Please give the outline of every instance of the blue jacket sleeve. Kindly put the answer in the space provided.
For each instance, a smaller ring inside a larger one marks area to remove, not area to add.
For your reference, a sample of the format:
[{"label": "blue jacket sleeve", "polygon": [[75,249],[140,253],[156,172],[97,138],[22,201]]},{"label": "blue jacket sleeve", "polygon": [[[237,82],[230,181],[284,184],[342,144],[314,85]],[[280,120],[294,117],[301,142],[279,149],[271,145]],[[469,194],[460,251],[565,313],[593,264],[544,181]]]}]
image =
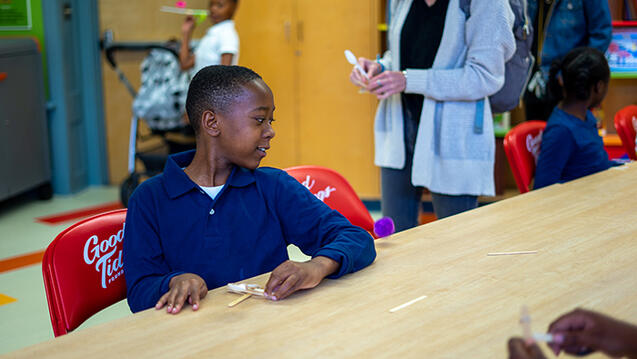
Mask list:
[{"label": "blue jacket sleeve", "polygon": [[608,0],[585,0],[584,3],[585,8],[584,8],[588,30],[589,41],[587,46],[595,48],[603,52],[607,50],[612,38],[612,25]]},{"label": "blue jacket sleeve", "polygon": [[124,273],[127,286],[127,301],[132,312],[136,312],[153,307],[162,295],[168,291],[170,279],[176,275],[183,273],[171,270],[165,261],[158,233],[158,220],[151,206],[154,202],[150,192],[142,184],[130,199],[127,213],[123,245],[123,257]]},{"label": "blue jacket sleeve", "polygon": [[357,271],[371,264],[376,256],[374,241],[370,234],[361,228],[353,225],[339,213],[331,209],[324,203],[318,199],[306,188],[285,172],[281,172],[276,185],[274,202],[276,211],[282,226],[283,232],[287,242],[296,245],[305,253],[313,257],[324,256],[332,259],[340,263],[339,270],[328,278],[337,278],[345,274]]},{"label": "blue jacket sleeve", "polygon": [[562,126],[553,126],[545,130],[542,136],[542,140],[535,175],[534,189],[538,189],[559,182],[562,176],[562,173],[571,155],[576,149],[576,145],[570,131],[566,128]]}]

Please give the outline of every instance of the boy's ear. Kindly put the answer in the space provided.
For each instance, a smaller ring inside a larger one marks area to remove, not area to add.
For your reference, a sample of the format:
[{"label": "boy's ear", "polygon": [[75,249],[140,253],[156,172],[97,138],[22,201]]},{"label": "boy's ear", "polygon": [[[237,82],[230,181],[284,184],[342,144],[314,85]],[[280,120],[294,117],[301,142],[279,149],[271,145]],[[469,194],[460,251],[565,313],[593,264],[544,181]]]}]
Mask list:
[{"label": "boy's ear", "polygon": [[220,132],[218,119],[216,114],[209,110],[207,110],[202,113],[201,124],[202,130],[209,135],[214,137],[218,136]]}]

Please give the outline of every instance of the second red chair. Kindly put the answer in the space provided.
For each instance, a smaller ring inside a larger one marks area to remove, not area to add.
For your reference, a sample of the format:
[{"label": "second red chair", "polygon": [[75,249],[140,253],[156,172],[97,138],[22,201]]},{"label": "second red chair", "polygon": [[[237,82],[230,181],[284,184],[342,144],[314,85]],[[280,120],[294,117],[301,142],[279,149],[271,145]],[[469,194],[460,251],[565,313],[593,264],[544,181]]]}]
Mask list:
[{"label": "second red chair", "polygon": [[546,125],[546,122],[540,121],[528,121],[520,124],[511,129],[505,136],[504,141],[504,149],[518,188],[521,194],[530,191],[530,185],[535,173],[535,169],[537,158],[539,154],[541,142],[541,135]]},{"label": "second red chair", "polygon": [[285,171],[300,182],[316,196],[331,208],[336,210],[349,220],[352,224],[363,228],[375,237],[374,230],[374,221],[366,208],[352,187],[342,175],[331,169],[319,166],[305,165],[286,168]]}]

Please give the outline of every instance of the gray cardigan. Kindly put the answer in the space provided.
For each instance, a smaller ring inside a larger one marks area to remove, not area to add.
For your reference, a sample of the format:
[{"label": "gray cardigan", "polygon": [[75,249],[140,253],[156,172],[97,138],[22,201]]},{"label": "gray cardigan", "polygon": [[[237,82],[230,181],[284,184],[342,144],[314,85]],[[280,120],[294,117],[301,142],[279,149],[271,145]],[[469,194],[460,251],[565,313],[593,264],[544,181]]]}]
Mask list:
[{"label": "gray cardigan", "polygon": [[[491,110],[487,99],[483,108],[485,121],[482,133],[474,133],[473,127],[476,116],[477,102],[498,91],[504,83],[504,64],[515,52],[515,44],[512,29],[514,17],[507,0],[472,0],[469,19],[459,7],[459,0],[450,0],[440,45],[431,69],[407,69],[406,93],[417,93],[425,96],[416,140],[412,171],[412,183],[417,186],[423,186],[434,192],[446,194],[495,195],[493,173],[495,150],[493,126]],[[380,102],[375,119],[375,164],[382,167],[401,169],[405,163],[402,108],[400,94],[396,94]],[[403,24],[413,1],[424,0],[390,0],[391,17],[389,32],[389,48],[381,61],[388,70],[399,71],[400,57],[400,36]]]}]

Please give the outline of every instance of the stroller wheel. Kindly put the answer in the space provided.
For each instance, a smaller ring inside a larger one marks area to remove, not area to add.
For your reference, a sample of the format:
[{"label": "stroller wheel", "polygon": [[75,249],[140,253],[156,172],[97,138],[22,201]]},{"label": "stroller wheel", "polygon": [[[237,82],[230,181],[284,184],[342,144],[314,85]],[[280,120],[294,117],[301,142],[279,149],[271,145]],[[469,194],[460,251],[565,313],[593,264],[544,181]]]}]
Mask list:
[{"label": "stroller wheel", "polygon": [[139,174],[133,173],[123,181],[120,187],[120,199],[124,207],[127,208],[128,206],[128,201],[134,191],[139,184]]},{"label": "stroller wheel", "polygon": [[44,200],[49,200],[52,198],[53,194],[53,190],[51,182],[47,182],[37,187],[37,192],[39,199]]}]

